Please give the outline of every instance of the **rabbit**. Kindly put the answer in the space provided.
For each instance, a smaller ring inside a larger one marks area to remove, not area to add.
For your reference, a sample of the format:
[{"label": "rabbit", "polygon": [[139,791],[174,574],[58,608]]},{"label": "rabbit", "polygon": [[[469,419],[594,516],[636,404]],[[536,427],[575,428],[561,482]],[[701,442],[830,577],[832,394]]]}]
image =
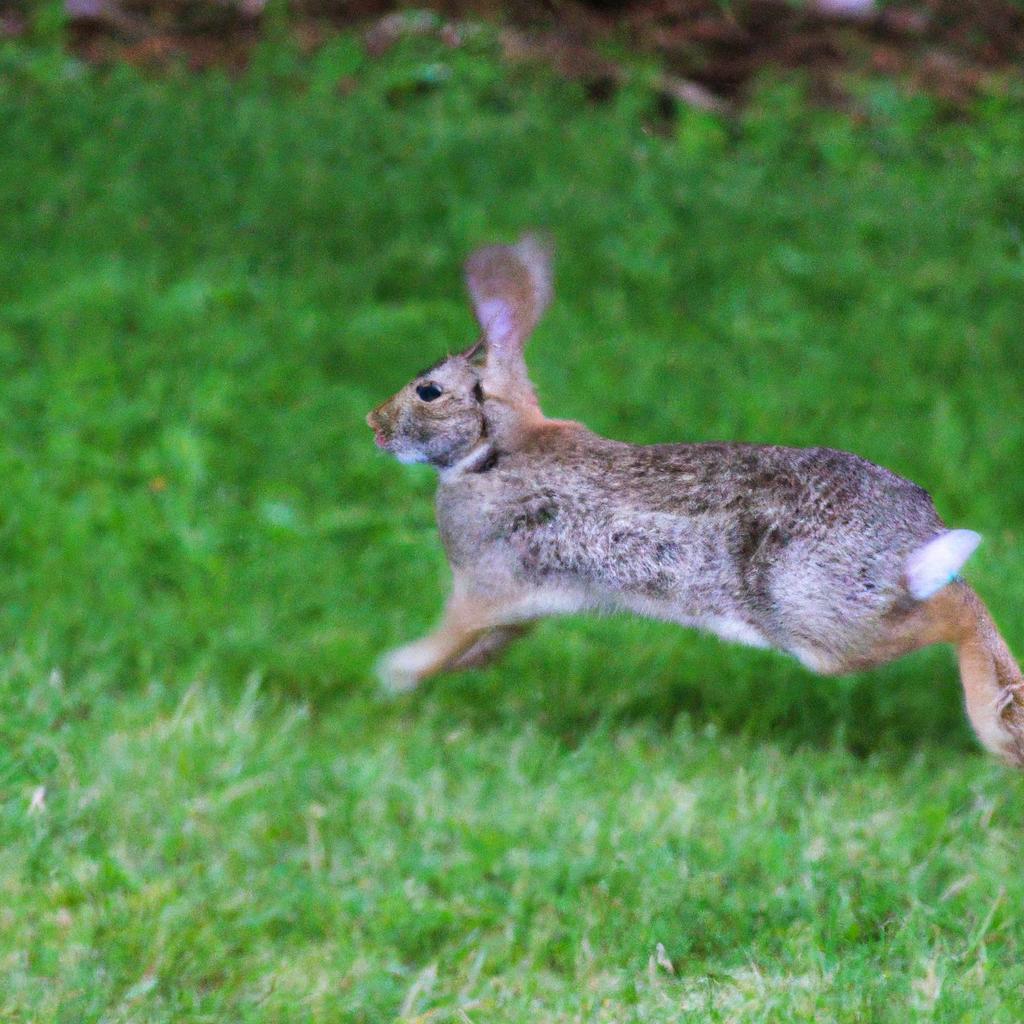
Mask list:
[{"label": "rabbit", "polygon": [[788,653],[816,674],[835,675],[868,669],[927,645],[946,642],[956,648],[969,719],[982,745],[1017,767],[1024,767],[1024,679],[983,602],[957,574],[982,538],[971,530],[946,528],[926,490],[856,455],[823,447],[798,448],[739,443],[633,444],[602,438],[576,422],[548,418],[542,413],[524,361],[523,347],[552,297],[551,251],[546,239],[528,233],[514,245],[481,247],[466,261],[466,282],[481,335],[473,345],[432,365],[366,417],[379,447],[404,462],[430,462],[440,473],[435,505],[439,531],[454,577],[441,624],[427,636],[386,655],[377,666],[382,685],[392,693],[405,692],[436,673],[486,664],[541,617],[588,611],[626,611],[709,631],[724,639]]}]

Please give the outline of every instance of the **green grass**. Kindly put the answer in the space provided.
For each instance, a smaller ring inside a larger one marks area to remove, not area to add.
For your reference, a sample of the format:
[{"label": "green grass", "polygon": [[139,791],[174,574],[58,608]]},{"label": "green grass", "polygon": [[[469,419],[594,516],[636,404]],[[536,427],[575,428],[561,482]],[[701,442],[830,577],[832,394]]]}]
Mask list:
[{"label": "green grass", "polygon": [[430,627],[447,582],[432,519],[430,470],[396,465],[377,453],[361,417],[420,367],[473,337],[458,266],[470,247],[540,224],[558,240],[559,299],[529,351],[545,409],[633,441],[727,438],[851,448],[928,486],[947,520],[987,536],[968,573],[1016,647],[1024,650],[1024,374],[1020,359],[1024,301],[1024,101],[993,96],[961,123],[887,86],[862,87],[862,118],[809,109],[795,86],[766,85],[736,127],[687,112],[667,135],[645,129],[651,98],[635,89],[606,107],[587,107],[576,87],[496,65],[485,42],[455,53],[414,41],[372,64],[344,39],[307,64],[268,48],[244,80],[88,70],[49,54],[0,49],[0,723],[0,1019],[6,1022],[390,1021],[519,1022],[1018,1021],[1024,995],[1024,781],[977,751],[963,719],[951,657],[935,649],[859,678],[815,680],[792,661],[633,619],[550,622],[489,671],[442,679],[392,704],[377,698],[369,669],[378,653]]}]

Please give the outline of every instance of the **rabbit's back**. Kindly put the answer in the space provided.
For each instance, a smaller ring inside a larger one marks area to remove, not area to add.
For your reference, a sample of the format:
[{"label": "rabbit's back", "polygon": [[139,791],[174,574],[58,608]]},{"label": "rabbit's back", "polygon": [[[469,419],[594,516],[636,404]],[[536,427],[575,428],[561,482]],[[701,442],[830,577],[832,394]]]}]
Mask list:
[{"label": "rabbit's back", "polygon": [[927,492],[892,472],[849,453],[823,448],[796,448],[720,443],[637,446],[603,439],[574,424],[541,431],[530,443],[508,454],[497,453],[474,473],[466,473],[438,490],[438,510],[442,536],[455,570],[521,588],[565,595],[569,606],[624,608],[711,630],[727,638],[791,651],[819,672],[857,660],[857,647],[870,647],[872,628],[908,601],[902,568],[909,553],[944,529]]}]

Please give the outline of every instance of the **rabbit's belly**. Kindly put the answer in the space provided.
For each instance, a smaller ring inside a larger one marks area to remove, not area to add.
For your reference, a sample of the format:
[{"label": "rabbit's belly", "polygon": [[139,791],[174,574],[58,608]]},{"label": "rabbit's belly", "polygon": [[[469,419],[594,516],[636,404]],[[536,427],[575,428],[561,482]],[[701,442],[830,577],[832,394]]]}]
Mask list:
[{"label": "rabbit's belly", "polygon": [[725,640],[744,644],[748,646],[763,648],[768,648],[773,646],[769,640],[755,627],[741,619],[724,616],[709,616],[704,618],[695,618],[692,623],[694,627],[714,634]]},{"label": "rabbit's belly", "polygon": [[648,617],[667,621],[713,634],[724,640],[759,648],[770,648],[775,646],[755,625],[739,615],[727,614],[704,614],[688,612],[671,602],[656,600],[640,597],[628,597],[619,601],[626,610]]}]

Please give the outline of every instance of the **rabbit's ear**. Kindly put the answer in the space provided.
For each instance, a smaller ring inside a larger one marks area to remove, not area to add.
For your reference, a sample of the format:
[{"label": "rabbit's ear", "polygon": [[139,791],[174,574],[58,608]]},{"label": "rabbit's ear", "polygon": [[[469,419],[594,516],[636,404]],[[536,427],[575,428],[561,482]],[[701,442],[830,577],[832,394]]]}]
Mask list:
[{"label": "rabbit's ear", "polygon": [[522,353],[525,343],[552,297],[551,252],[549,244],[537,235],[525,235],[515,246],[491,246],[479,249],[470,256],[466,264],[466,280],[476,317],[482,329],[487,351],[487,369],[495,384],[513,387],[521,383],[529,387]]},{"label": "rabbit's ear", "polygon": [[482,334],[474,343],[460,353],[460,357],[476,365],[482,364],[486,354],[486,339]]}]

